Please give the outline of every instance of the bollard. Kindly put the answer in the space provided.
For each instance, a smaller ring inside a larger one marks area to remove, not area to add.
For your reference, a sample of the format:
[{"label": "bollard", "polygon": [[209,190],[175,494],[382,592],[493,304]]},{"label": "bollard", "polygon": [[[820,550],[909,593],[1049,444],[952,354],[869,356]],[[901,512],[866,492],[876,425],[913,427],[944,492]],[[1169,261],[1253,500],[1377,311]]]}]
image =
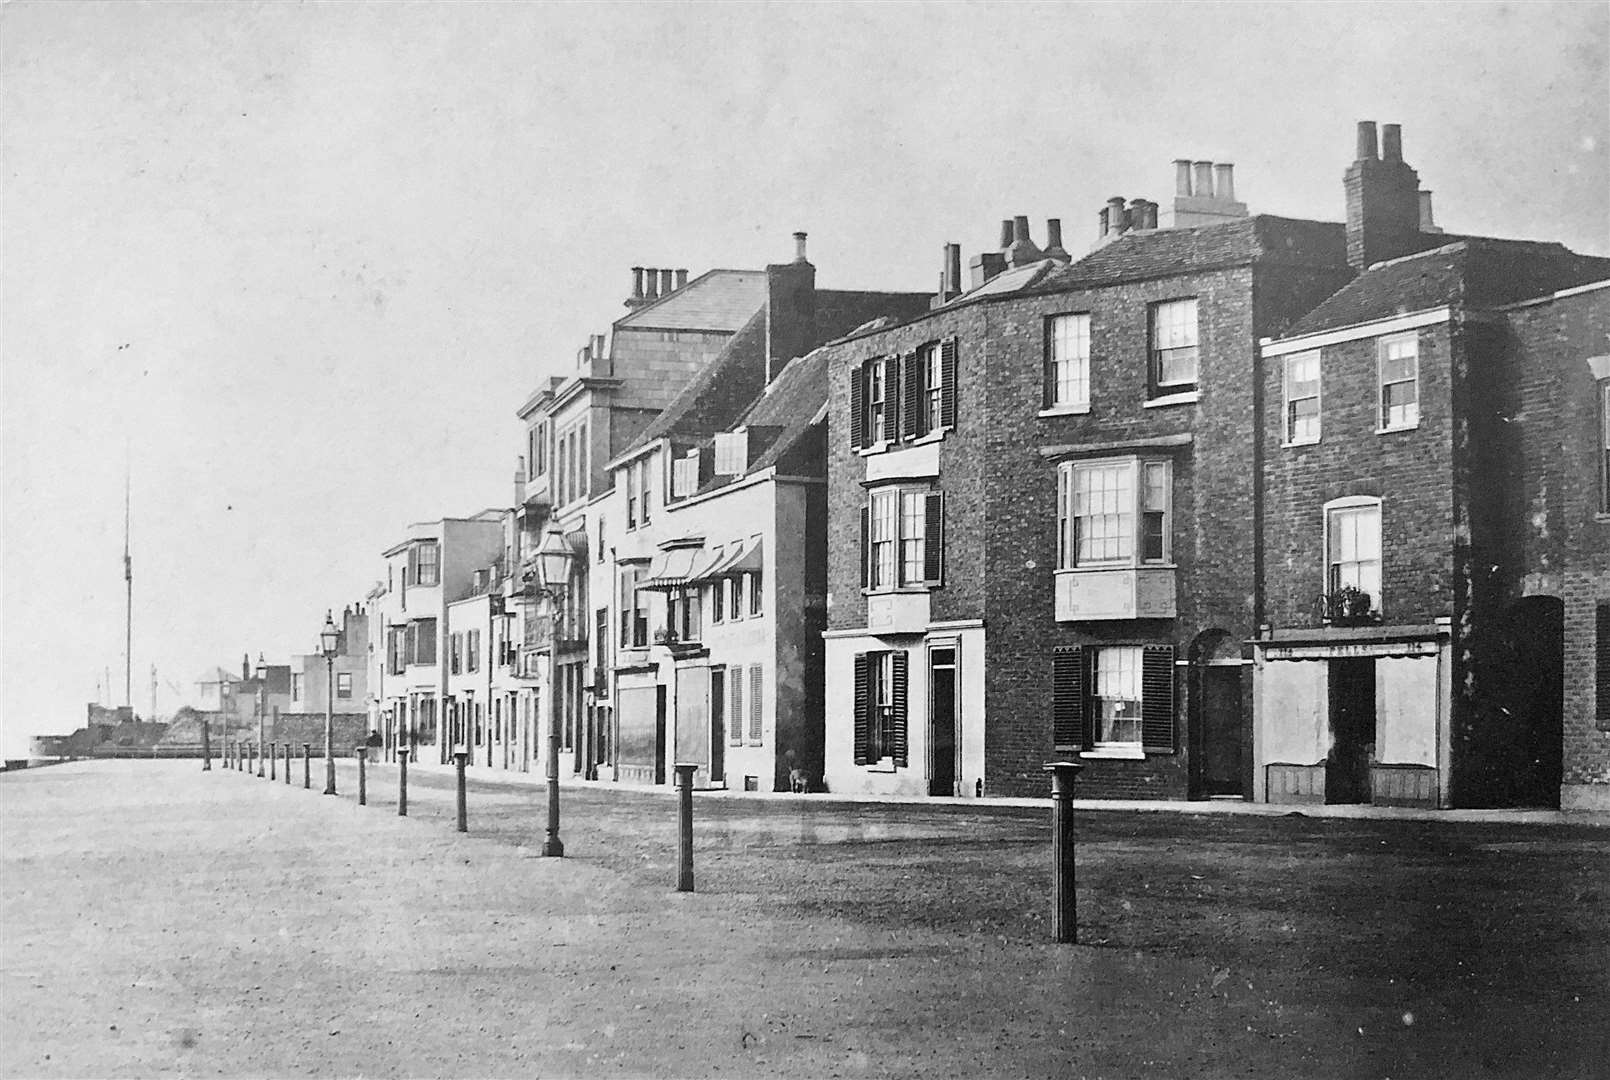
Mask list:
[{"label": "bollard", "polygon": [[265,778],[266,774],[266,767],[263,758],[263,749],[260,744],[254,743],[253,749],[256,760],[256,774],[258,778]]},{"label": "bollard", "polygon": [[311,746],[308,742],[303,744],[304,784],[304,789],[310,789],[311,785],[310,761],[311,759]]},{"label": "bollard", "polygon": [[202,726],[202,771],[212,771],[212,756],[208,723],[203,719]]},{"label": "bollard", "polygon": [[466,768],[470,753],[457,750],[454,754],[457,776],[457,832],[467,832],[467,811]]},{"label": "bollard", "polygon": [[399,766],[399,782],[397,810],[398,816],[407,816],[407,772],[409,753],[409,749],[400,747],[397,751],[397,758]]},{"label": "bollard", "polygon": [[360,806],[366,805],[366,766],[367,746],[360,745],[354,748],[358,766],[358,792],[357,801]]},{"label": "bollard", "polygon": [[1077,935],[1075,867],[1075,846],[1072,803],[1075,777],[1084,768],[1080,763],[1061,761],[1046,764],[1043,769],[1052,774],[1052,890],[1053,894],[1052,925],[1053,938],[1058,943],[1074,943]]},{"label": "bollard", "polygon": [[284,782],[288,787],[292,781],[291,758],[292,751],[289,742],[283,746]]},{"label": "bollard", "polygon": [[272,781],[277,779],[277,770],[278,744],[272,741],[269,745],[269,752],[268,756],[269,764],[269,779]]},{"label": "bollard", "polygon": [[692,790],[694,773],[698,765],[678,763],[674,765],[678,792],[678,812],[679,824],[678,847],[678,870],[677,891],[694,892],[693,859],[693,811]]},{"label": "bollard", "polygon": [[260,777],[262,776],[259,754],[259,748],[256,743],[252,743],[249,747],[248,775],[254,773]]}]

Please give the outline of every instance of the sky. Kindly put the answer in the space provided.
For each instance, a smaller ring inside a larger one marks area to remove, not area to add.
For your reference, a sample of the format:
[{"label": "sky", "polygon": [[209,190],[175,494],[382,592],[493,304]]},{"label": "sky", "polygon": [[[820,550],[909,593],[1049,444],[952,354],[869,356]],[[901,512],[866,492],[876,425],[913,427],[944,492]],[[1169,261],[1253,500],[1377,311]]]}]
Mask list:
[{"label": "sky", "polygon": [[0,7],[0,417],[3,421],[3,525],[0,529],[0,742],[17,757],[28,734],[73,730],[89,701],[123,702],[124,478],[131,492],[134,581],[133,705],[170,713],[209,667],[313,651],[325,610],[361,601],[407,523],[508,505],[523,432],[514,409],[624,311],[632,266],[755,268],[792,258],[791,232],[804,229],[822,287],[921,290],[934,286],[944,242],[961,242],[965,258],[994,247],[1003,217],[1061,218],[1070,251],[1087,248],[1106,197],[1169,199],[1175,157],[1236,163],[1237,194],[1253,211],[1339,221],[1356,120],[1403,124],[1404,151],[1448,231],[1559,241],[1579,251],[1610,255],[1610,6],[1602,4],[1048,4],[10,3]]}]

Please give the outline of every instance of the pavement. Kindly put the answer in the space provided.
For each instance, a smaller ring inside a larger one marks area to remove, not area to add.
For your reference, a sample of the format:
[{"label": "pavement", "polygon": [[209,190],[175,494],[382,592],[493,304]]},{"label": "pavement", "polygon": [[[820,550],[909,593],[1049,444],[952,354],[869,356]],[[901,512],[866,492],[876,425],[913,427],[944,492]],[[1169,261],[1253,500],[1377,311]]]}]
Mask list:
[{"label": "pavement", "polygon": [[0,1076],[542,1076],[1581,1077],[1600,1075],[1610,1055],[1610,848],[1598,827],[1526,821],[1312,819],[1206,810],[1175,816],[1102,808],[1081,826],[1080,945],[1053,945],[1046,938],[1045,804],[871,805],[810,798],[703,796],[696,800],[698,893],[674,892],[674,818],[664,794],[566,785],[566,859],[541,859],[541,777],[493,782],[484,768],[471,781],[470,834],[453,832],[453,777],[439,768],[410,769],[410,817],[394,813],[395,769],[371,766],[369,807],[354,804],[354,764],[341,761],[338,798],[225,770],[201,773],[197,762],[80,762],[0,778]]}]

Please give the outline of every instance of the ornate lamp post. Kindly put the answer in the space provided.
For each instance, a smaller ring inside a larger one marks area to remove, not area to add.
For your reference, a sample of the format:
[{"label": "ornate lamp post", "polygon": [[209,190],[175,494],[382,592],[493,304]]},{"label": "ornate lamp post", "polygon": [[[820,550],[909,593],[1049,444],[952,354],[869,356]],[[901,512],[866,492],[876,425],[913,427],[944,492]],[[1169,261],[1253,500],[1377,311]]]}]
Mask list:
[{"label": "ornate lamp post", "polygon": [[559,779],[559,754],[561,715],[558,688],[557,646],[563,614],[563,602],[568,587],[573,556],[569,545],[559,528],[550,528],[537,552],[536,560],[539,581],[532,593],[534,597],[546,599],[550,607],[551,627],[549,646],[549,721],[547,767],[548,823],[542,854],[549,857],[563,857],[564,849],[560,836]]},{"label": "ornate lamp post", "polygon": [[261,756],[261,749],[266,745],[265,730],[267,707],[267,687],[266,682],[268,669],[261,651],[255,670],[257,686],[258,737],[259,759],[258,778],[265,776],[264,765]]},{"label": "ornate lamp post", "polygon": [[335,770],[333,758],[333,663],[340,646],[340,632],[335,626],[331,613],[327,610],[326,621],[320,633],[320,651],[326,660],[327,672],[326,712],[324,734],[324,752],[326,777],[324,795],[336,795]]}]

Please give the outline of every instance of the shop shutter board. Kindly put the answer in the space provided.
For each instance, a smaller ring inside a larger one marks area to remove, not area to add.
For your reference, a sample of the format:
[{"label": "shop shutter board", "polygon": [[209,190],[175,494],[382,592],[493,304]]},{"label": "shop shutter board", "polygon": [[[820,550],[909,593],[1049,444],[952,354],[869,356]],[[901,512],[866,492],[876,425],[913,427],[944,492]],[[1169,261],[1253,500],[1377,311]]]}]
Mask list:
[{"label": "shop shutter board", "polygon": [[892,653],[892,719],[891,754],[896,767],[906,767],[908,762],[907,706],[908,676],[908,652],[901,650]]},{"label": "shop shutter board", "polygon": [[870,509],[869,505],[863,505],[860,510],[860,534],[859,551],[860,573],[860,586],[864,589],[869,586],[870,556]]},{"label": "shop shutter board", "polygon": [[903,397],[900,391],[900,362],[898,357],[888,357],[881,361],[884,365],[884,398],[882,439],[892,443],[898,440],[899,432],[900,409]]},{"label": "shop shutter board", "polygon": [[859,765],[867,765],[869,727],[869,659],[867,653],[856,653],[854,660],[854,764]]},{"label": "shop shutter board", "polygon": [[941,426],[954,426],[956,422],[957,408],[956,394],[957,390],[958,347],[956,337],[950,337],[943,342],[941,348]]},{"label": "shop shutter board", "polygon": [[726,696],[728,736],[729,743],[733,745],[741,745],[743,740],[742,689],[742,666],[732,666],[727,669],[727,691]]},{"label": "shop shutter board", "polygon": [[763,711],[764,693],[763,666],[759,664],[750,665],[749,672],[750,685],[749,690],[750,709],[749,736],[750,743],[759,745],[763,739]]},{"label": "shop shutter board", "polygon": [[902,360],[900,365],[903,377],[902,398],[901,437],[910,438],[922,434],[920,427],[920,407],[922,399],[921,385],[922,369],[918,353],[908,353]]},{"label": "shop shutter board", "polygon": [[1610,603],[1599,603],[1596,608],[1596,725],[1599,731],[1610,731]]},{"label": "shop shutter board", "polygon": [[851,445],[855,450],[863,447],[867,442],[865,430],[866,413],[865,406],[865,365],[856,365],[849,370],[850,390],[850,416]]},{"label": "shop shutter board", "polygon": [[943,493],[934,492],[924,495],[924,584],[931,586],[942,586],[944,576]]},{"label": "shop shutter board", "polygon": [[1147,645],[1143,649],[1142,686],[1142,744],[1144,752],[1171,754],[1175,752],[1175,674],[1174,661],[1175,651],[1173,645]]},{"label": "shop shutter board", "polygon": [[1085,687],[1086,683],[1086,663],[1085,650],[1080,645],[1055,649],[1052,659],[1052,717],[1054,746],[1078,749],[1086,744],[1087,731]]}]

